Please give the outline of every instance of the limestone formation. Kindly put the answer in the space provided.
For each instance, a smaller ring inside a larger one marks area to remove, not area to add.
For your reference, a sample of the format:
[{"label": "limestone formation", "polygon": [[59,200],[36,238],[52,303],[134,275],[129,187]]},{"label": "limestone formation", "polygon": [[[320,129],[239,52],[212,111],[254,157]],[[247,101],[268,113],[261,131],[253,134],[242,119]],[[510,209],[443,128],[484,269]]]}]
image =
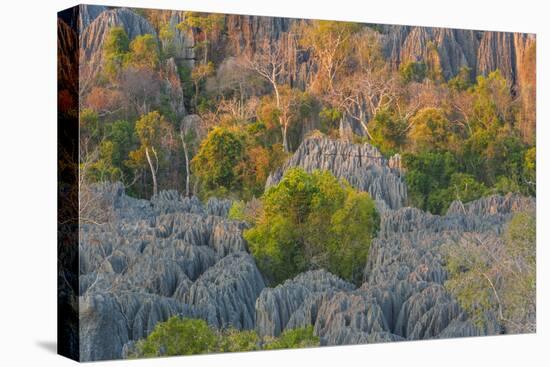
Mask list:
[{"label": "limestone formation", "polygon": [[277,184],[282,178],[286,170],[293,167],[299,167],[309,172],[316,170],[328,170],[337,177],[346,179],[356,189],[367,192],[384,206],[393,209],[398,209],[405,205],[407,198],[407,188],[399,170],[390,168],[388,162],[375,147],[368,144],[358,145],[321,137],[310,137],[303,142],[291,158],[281,168],[270,175],[265,186],[268,187]]},{"label": "limestone formation", "polygon": [[80,310],[81,360],[99,360],[119,358],[131,348],[133,342],[148,335],[156,325],[174,315],[204,319],[217,328],[231,326],[241,329],[254,327],[254,304],[265,283],[251,256],[246,253],[246,245],[241,235],[243,224],[225,218],[231,202],[212,198],[204,205],[195,197],[183,197],[174,191],[162,191],[150,201],[131,198],[125,195],[123,186],[118,183],[97,185],[91,188],[93,202],[109,214],[109,221],[102,224],[81,224],[79,252],[80,260]]},{"label": "limestone formation", "polygon": [[248,253],[239,252],[225,257],[204,273],[191,287],[186,297],[187,303],[206,310],[208,323],[220,329],[231,327],[239,329],[254,329],[254,304],[259,294],[265,286],[262,276],[259,272],[252,257]]}]

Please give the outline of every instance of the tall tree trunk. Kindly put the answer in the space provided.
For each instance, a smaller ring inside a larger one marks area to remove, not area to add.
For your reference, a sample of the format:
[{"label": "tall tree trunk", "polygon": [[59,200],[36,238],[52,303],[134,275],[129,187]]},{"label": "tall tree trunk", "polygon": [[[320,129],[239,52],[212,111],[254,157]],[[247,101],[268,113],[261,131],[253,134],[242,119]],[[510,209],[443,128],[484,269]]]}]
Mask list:
[{"label": "tall tree trunk", "polygon": [[288,140],[287,135],[287,131],[288,125],[281,122],[282,126],[283,147],[283,148],[285,152],[289,152]]},{"label": "tall tree trunk", "polygon": [[188,198],[189,195],[190,185],[190,175],[189,158],[189,154],[187,144],[186,144],[184,136],[183,131],[180,131],[180,135],[183,147],[185,159],[186,171],[185,193],[185,194]]},{"label": "tall tree trunk", "polygon": [[153,164],[150,157],[148,147],[146,147],[145,151],[147,160],[152,174],[153,184],[153,196],[156,196],[158,192],[157,180],[156,175],[156,170],[153,166]]}]

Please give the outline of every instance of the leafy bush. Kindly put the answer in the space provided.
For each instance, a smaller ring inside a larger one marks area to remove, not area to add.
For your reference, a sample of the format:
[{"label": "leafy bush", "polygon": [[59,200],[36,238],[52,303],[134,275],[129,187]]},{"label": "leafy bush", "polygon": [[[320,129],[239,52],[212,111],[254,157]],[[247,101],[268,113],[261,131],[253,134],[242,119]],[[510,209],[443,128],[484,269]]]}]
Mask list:
[{"label": "leafy bush", "polygon": [[169,356],[199,354],[217,351],[217,335],[208,325],[204,320],[194,319],[182,319],[176,316],[173,316],[165,322],[157,324],[151,334],[145,339],[138,342],[136,346],[136,357],[148,357]]},{"label": "leafy bush", "polygon": [[224,352],[239,352],[259,350],[261,347],[261,340],[255,331],[251,330],[246,331],[241,331],[233,329],[230,329],[223,334],[220,338],[219,345],[219,351]]},{"label": "leafy bush", "polygon": [[371,240],[378,229],[379,218],[373,201],[367,193],[359,193],[354,190],[344,181],[340,181],[327,171],[316,171],[310,174],[297,167],[288,171],[279,184],[270,188],[261,198],[263,209],[255,220],[256,226],[244,232],[251,251],[264,274],[272,283],[277,284],[305,270],[322,267],[348,280],[359,281],[363,267],[366,261]]},{"label": "leafy bush", "polygon": [[427,65],[423,62],[419,62],[409,61],[409,62],[402,64],[399,69],[399,73],[401,77],[405,83],[409,83],[413,81],[416,82],[422,82],[426,78],[427,74]]},{"label": "leafy bush", "polygon": [[176,315],[164,322],[158,323],[152,333],[144,339],[138,341],[130,354],[130,358],[148,357],[171,356],[209,353],[214,352],[240,352],[267,349],[297,348],[319,346],[319,338],[313,335],[313,326],[284,331],[278,338],[267,337],[265,340],[259,337],[254,330],[243,330],[229,329],[222,331],[218,331],[209,326],[204,320],[198,319],[181,318]]},{"label": "leafy bush", "polygon": [[313,326],[309,326],[305,328],[293,329],[286,330],[281,334],[279,338],[275,338],[269,341],[264,345],[264,349],[272,350],[275,349],[303,348],[308,347],[318,346],[320,341],[319,337],[313,335]]},{"label": "leafy bush", "polygon": [[201,144],[198,152],[191,162],[194,174],[200,179],[204,191],[209,192],[221,189],[239,191],[242,187],[242,183],[236,178],[235,167],[244,159],[245,147],[245,143],[243,134],[235,129],[215,127],[208,135]]},{"label": "leafy bush", "polygon": [[418,154],[406,153],[403,157],[405,166],[407,169],[406,180],[408,187],[409,197],[413,205],[424,210],[429,210],[437,215],[443,209],[441,205],[434,205],[434,199],[429,199],[433,195],[443,195],[439,190],[446,189],[449,185],[452,174],[456,171],[457,163],[453,155],[449,152],[442,153],[432,152],[423,152]]}]

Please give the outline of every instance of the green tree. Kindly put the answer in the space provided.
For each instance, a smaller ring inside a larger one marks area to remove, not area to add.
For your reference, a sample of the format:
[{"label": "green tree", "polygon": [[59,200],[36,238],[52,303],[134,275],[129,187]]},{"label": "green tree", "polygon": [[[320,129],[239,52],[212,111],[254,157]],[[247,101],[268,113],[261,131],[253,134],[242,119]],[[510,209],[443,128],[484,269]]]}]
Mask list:
[{"label": "green tree", "polygon": [[421,110],[417,112],[411,121],[412,128],[409,130],[408,139],[413,151],[424,151],[429,150],[438,151],[449,150],[456,144],[450,125],[445,113],[442,109],[429,107]]},{"label": "green tree", "polygon": [[427,67],[425,63],[421,62],[410,61],[400,65],[399,69],[399,73],[402,79],[405,83],[416,82],[422,82],[427,76]]},{"label": "green tree", "polygon": [[471,79],[472,72],[471,68],[467,67],[468,66],[464,66],[460,68],[460,69],[457,75],[449,80],[448,83],[449,88],[456,91],[464,91],[469,89],[472,85],[472,77]]},{"label": "green tree", "polygon": [[216,351],[218,341],[216,333],[211,329],[205,321],[197,319],[182,319],[176,316],[174,316],[162,323],[158,323],[152,333],[145,339],[138,342],[136,347],[136,351],[134,357],[149,357],[170,356],[200,354]]},{"label": "green tree", "polygon": [[385,155],[391,155],[401,151],[407,140],[406,128],[407,130],[407,123],[387,109],[383,109],[376,114],[371,122],[372,126],[371,131],[372,138],[371,143],[375,146]]},{"label": "green tree", "polygon": [[237,129],[222,127],[215,127],[202,142],[196,155],[191,162],[192,169],[195,174],[200,180],[203,186],[203,190],[206,194],[214,192],[220,195],[233,191],[239,192],[242,188],[242,180],[239,179],[235,169],[236,166],[243,161],[246,149],[245,142],[245,138],[242,132]]},{"label": "green tree", "polygon": [[195,87],[194,100],[195,111],[199,110],[198,109],[198,104],[200,93],[200,88],[203,83],[206,79],[214,74],[215,70],[214,64],[211,62],[203,64],[199,64],[195,66],[191,73],[191,79]]},{"label": "green tree", "polygon": [[431,193],[428,198],[428,210],[433,213],[437,213],[444,214],[452,202],[456,200],[466,203],[478,199],[487,194],[488,190],[486,186],[482,183],[477,181],[472,175],[456,172],[451,175],[448,187],[437,190]]},{"label": "green tree", "polygon": [[157,176],[159,168],[165,155],[170,150],[170,139],[172,135],[172,130],[169,124],[159,112],[153,111],[141,117],[135,124],[135,131],[140,143],[138,149],[129,153],[129,165],[138,168],[148,165],[151,173],[153,184],[153,195],[158,194],[158,187]]},{"label": "green tree", "polygon": [[272,350],[277,349],[304,348],[318,346],[320,342],[320,338],[313,334],[313,326],[309,326],[305,328],[292,329],[286,330],[280,335],[280,337],[266,342],[264,349]]},{"label": "green tree", "polygon": [[349,22],[315,20],[303,25],[302,29],[298,31],[301,35],[299,42],[304,48],[311,50],[314,60],[318,66],[318,70],[315,83],[317,90],[321,92],[333,90],[335,78],[345,66],[347,60],[351,57],[353,42],[353,36],[359,32],[362,28],[360,24]]},{"label": "green tree", "polygon": [[219,343],[219,352],[239,352],[259,350],[261,347],[261,340],[255,331],[251,330],[245,330],[241,331],[233,329],[228,329],[230,330],[225,331]]},{"label": "green tree", "polygon": [[451,153],[447,152],[442,153],[438,152],[422,152],[417,154],[407,153],[403,155],[404,164],[407,170],[405,178],[407,182],[409,197],[413,205],[424,210],[431,210],[436,214],[440,214],[444,206],[438,205],[434,207],[435,202],[441,202],[442,199],[430,203],[430,197],[433,193],[444,194],[438,190],[448,188],[452,174],[456,172],[457,168],[457,163],[455,158]]},{"label": "green tree", "polygon": [[110,80],[115,80],[118,76],[123,67],[123,66],[126,61],[130,43],[128,36],[122,27],[113,27],[110,28],[103,45],[104,66],[104,72]]},{"label": "green tree", "polygon": [[485,76],[478,76],[476,84],[472,91],[474,96],[473,115],[472,120],[474,128],[488,130],[492,127],[500,126],[506,122],[512,122],[515,106],[512,100],[511,89],[509,82],[504,78],[498,69]]},{"label": "green tree", "polygon": [[225,15],[221,14],[209,13],[187,12],[185,14],[185,20],[177,25],[177,28],[181,30],[198,29],[204,34],[204,39],[201,44],[204,51],[203,54],[204,56],[203,63],[207,65],[208,59],[208,49],[211,41],[210,38],[214,32],[220,31],[225,26]]},{"label": "green tree", "polygon": [[127,60],[127,64],[132,67],[149,69],[154,70],[158,67],[160,61],[159,46],[155,37],[151,34],[146,34],[135,37],[132,41],[129,46],[130,51]]},{"label": "green tree", "polygon": [[378,229],[378,219],[372,199],[365,193],[357,193],[346,183],[337,179],[327,171],[317,171],[309,174],[297,167],[288,171],[279,184],[270,188],[262,197],[262,210],[253,227],[243,233],[260,268],[270,281],[275,284],[292,277],[303,271],[322,267],[348,280],[358,281],[361,276],[361,270],[366,261],[371,240]]}]

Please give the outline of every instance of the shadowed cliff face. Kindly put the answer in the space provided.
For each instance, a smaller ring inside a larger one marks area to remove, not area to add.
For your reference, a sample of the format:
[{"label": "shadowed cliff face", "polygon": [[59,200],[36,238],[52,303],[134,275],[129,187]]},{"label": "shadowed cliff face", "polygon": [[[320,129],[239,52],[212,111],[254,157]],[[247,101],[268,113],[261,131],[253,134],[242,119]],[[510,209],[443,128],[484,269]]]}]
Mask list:
[{"label": "shadowed cliff face", "polygon": [[[485,324],[474,323],[442,285],[447,278],[441,246],[474,237],[488,240],[498,236],[513,213],[534,209],[534,199],[516,195],[492,196],[466,204],[454,202],[444,217],[401,205],[396,209],[384,205],[378,237],[373,240],[364,273],[364,282],[359,288],[322,269],[305,272],[274,288],[267,288],[242,236],[244,224],[226,218],[231,202],[212,198],[204,205],[196,198],[184,198],[174,191],[163,191],[149,201],[127,197],[120,183],[94,187],[96,198],[111,215],[105,224],[82,224],[80,231],[80,320],[81,354],[83,361],[122,358],[138,339],[146,337],[156,325],[174,315],[204,319],[215,328],[255,329],[261,336],[278,336],[286,329],[312,325],[323,346],[496,334],[501,333],[496,315],[487,315]],[[337,174],[369,189],[374,177],[381,182],[401,182],[394,169],[365,159],[363,167],[343,160],[333,167],[335,151],[377,153],[371,146],[310,139],[303,144],[289,162],[306,162],[312,167],[338,168]],[[380,192],[385,193],[390,186],[384,186]],[[370,163],[375,169],[365,169]]]}]

